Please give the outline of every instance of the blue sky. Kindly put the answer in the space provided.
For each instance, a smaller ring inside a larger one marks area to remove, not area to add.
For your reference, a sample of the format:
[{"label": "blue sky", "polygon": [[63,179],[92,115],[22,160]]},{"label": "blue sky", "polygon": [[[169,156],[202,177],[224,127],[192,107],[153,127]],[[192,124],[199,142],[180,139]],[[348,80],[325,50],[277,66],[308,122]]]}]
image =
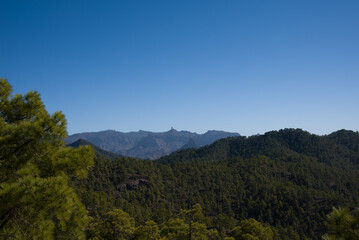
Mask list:
[{"label": "blue sky", "polygon": [[30,90],[38,90],[49,112],[62,110],[67,116],[69,133],[112,129],[125,132],[139,130],[166,131],[173,127],[178,130],[187,130],[201,133],[213,129],[239,132],[245,136],[285,128],[300,128],[318,134],[326,134],[339,129],[359,131],[359,1],[304,0],[292,1],[243,0],[239,1],[184,0],[178,1],[93,1],[89,0],[53,1],[34,1],[0,0],[0,76],[8,79],[17,93],[24,93]]}]

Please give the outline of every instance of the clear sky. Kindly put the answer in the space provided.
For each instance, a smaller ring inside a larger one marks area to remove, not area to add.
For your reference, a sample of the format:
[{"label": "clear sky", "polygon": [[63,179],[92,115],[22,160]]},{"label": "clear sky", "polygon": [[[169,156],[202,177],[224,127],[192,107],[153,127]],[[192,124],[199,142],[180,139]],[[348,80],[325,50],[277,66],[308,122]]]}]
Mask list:
[{"label": "clear sky", "polygon": [[117,1],[66,0],[56,1],[0,0],[0,76],[8,79],[17,93],[24,93],[30,90],[38,90],[49,112],[62,110],[67,116],[69,133],[112,129],[125,132],[139,130],[166,131],[173,127],[178,130],[187,130],[201,133],[212,129],[238,132],[244,136],[285,128],[300,128],[318,134],[326,134],[339,129],[359,130],[359,1],[303,0],[292,1],[224,0],[213,1],[209,0]]}]

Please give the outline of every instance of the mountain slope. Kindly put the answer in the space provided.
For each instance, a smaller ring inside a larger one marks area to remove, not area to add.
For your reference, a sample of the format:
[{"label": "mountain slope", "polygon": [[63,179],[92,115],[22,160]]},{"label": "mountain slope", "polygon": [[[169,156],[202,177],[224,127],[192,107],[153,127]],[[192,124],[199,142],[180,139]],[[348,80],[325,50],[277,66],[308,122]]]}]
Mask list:
[{"label": "mountain slope", "polygon": [[192,148],[199,148],[199,147],[192,138],[188,141],[188,142],[179,149],[180,150]]},{"label": "mountain slope", "polygon": [[359,163],[359,134],[352,131],[343,130],[340,132],[335,132],[327,136],[318,136],[299,129],[286,129],[282,130],[268,132],[263,135],[259,135],[250,137],[234,137],[217,140],[214,144],[197,149],[191,149],[179,151],[167,156],[162,157],[159,162],[184,161],[194,161],[205,160],[218,161],[228,159],[234,157],[241,157],[245,158],[257,155],[264,155],[273,158],[284,158],[296,156],[299,154],[305,154],[308,156],[317,158],[320,162],[324,162],[334,164],[344,164],[347,162],[352,162]]},{"label": "mountain slope", "polygon": [[80,146],[84,146],[89,145],[93,148],[94,152],[95,153],[97,157],[103,157],[108,159],[112,159],[112,160],[116,158],[122,157],[121,155],[111,152],[104,150],[87,141],[83,139],[80,139],[72,143],[67,145],[68,146],[70,146],[76,148]]},{"label": "mountain slope", "polygon": [[[252,137],[236,137],[219,140],[213,144],[199,149],[188,149],[176,152],[157,161],[146,161],[130,158],[119,158],[112,160],[101,158],[96,159],[94,168],[89,174],[89,178],[77,182],[78,192],[94,218],[105,209],[120,208],[127,212],[140,223],[153,220],[160,224],[179,214],[180,209],[186,209],[199,202],[210,219],[209,226],[218,230],[225,235],[240,220],[252,218],[275,227],[281,239],[320,239],[326,230],[325,223],[326,215],[331,211],[333,206],[357,207],[359,202],[359,165],[357,161],[359,153],[356,149],[357,133],[350,131],[336,132],[326,136],[319,136],[297,129],[286,129]],[[148,144],[158,144],[149,139]]]},{"label": "mountain slope", "polygon": [[84,133],[75,134],[68,137],[65,141],[69,143],[75,142],[79,139],[83,139],[105,150],[119,154],[134,157],[145,159],[156,159],[160,157],[171,153],[179,149],[189,142],[192,138],[198,146],[203,146],[212,143],[218,139],[233,136],[239,136],[239,134],[220,131],[209,131],[203,134],[192,133],[187,131],[178,131],[172,128],[172,129],[166,132],[158,132],[160,133],[146,131],[142,131],[125,133],[109,130],[108,131]]}]

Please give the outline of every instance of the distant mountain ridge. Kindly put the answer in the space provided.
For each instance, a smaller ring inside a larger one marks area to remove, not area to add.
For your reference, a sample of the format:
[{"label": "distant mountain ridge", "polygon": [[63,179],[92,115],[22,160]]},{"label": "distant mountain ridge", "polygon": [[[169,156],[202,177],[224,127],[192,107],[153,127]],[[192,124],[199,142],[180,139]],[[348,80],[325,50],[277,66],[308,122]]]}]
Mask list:
[{"label": "distant mountain ridge", "polygon": [[181,149],[201,147],[212,143],[222,138],[240,136],[240,134],[236,133],[212,130],[203,134],[199,134],[187,131],[178,131],[171,127],[171,130],[164,132],[153,132],[141,130],[137,132],[129,132],[127,133],[110,130],[95,132],[80,133],[69,136],[65,141],[68,145],[80,139],[83,139],[100,148],[120,155],[154,160],[161,157]]}]

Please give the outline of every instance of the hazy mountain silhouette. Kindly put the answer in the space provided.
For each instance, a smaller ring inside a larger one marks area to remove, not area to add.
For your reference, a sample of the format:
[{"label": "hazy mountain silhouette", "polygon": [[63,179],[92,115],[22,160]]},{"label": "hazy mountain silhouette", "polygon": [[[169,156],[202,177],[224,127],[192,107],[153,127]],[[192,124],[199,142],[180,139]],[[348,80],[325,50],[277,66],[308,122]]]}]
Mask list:
[{"label": "hazy mountain silhouette", "polygon": [[82,146],[90,145],[93,148],[94,152],[97,156],[101,156],[110,159],[114,159],[120,157],[121,157],[121,155],[108,151],[104,150],[93,144],[83,139],[77,139],[79,140],[67,145],[76,148]]},{"label": "hazy mountain silhouette", "polygon": [[191,137],[190,140],[184,145],[178,150],[180,150],[192,148],[199,148],[199,147]]},{"label": "hazy mountain silhouette", "polygon": [[222,138],[237,136],[241,134],[214,130],[201,134],[194,133],[187,131],[178,131],[172,128],[170,131],[164,132],[158,132],[142,131],[125,133],[112,130],[97,132],[80,133],[69,136],[65,141],[69,144],[81,139],[83,139],[103,149],[117,154],[145,159],[156,159],[160,157],[171,153],[180,149],[191,148],[197,148],[206,145],[211,144],[215,141]]}]

